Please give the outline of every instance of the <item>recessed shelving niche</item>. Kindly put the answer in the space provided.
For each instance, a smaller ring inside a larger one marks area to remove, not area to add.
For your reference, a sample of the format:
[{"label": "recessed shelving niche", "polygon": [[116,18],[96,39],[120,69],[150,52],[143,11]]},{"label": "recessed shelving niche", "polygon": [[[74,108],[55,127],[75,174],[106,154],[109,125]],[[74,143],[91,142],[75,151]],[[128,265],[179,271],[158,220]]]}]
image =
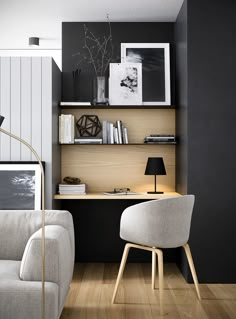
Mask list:
[{"label": "recessed shelving niche", "polygon": [[128,187],[134,191],[144,192],[153,188],[153,177],[144,175],[145,166],[148,157],[163,157],[167,172],[167,176],[158,176],[158,184],[161,189],[167,192],[175,191],[175,145],[169,144],[143,144],[144,137],[153,134],[175,134],[175,107],[146,106],[124,107],[119,106],[115,107],[107,106],[79,106],[73,107],[69,107],[62,106],[62,114],[73,114],[77,121],[83,114],[92,115],[97,115],[101,121],[106,120],[114,123],[119,119],[127,127],[128,131],[129,144],[111,145],[87,145],[73,144],[61,146],[62,162],[62,178],[66,176],[75,176],[80,177],[82,182],[87,183],[89,192],[101,192],[105,190],[110,190],[116,187]]}]

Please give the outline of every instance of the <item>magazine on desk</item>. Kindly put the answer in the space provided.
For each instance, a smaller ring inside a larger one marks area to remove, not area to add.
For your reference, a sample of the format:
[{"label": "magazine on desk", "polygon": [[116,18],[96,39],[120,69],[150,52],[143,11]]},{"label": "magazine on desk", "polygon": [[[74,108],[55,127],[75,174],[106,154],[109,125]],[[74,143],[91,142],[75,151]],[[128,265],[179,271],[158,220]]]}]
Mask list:
[{"label": "magazine on desk", "polygon": [[112,191],[110,192],[104,192],[104,195],[112,195],[110,196],[115,195],[119,195],[117,196],[122,195],[138,195],[142,193],[133,192],[129,191],[125,192],[116,192]]}]

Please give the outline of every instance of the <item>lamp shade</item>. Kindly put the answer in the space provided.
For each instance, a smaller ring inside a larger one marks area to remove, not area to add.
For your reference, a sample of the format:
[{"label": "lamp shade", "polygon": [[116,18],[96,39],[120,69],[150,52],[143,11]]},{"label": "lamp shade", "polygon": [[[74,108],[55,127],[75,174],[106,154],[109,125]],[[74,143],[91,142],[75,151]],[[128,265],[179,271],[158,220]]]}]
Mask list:
[{"label": "lamp shade", "polygon": [[4,117],[0,115],[0,128],[4,120]]},{"label": "lamp shade", "polygon": [[147,163],[145,173],[145,175],[166,175],[166,172],[163,159],[162,157],[149,157]]}]

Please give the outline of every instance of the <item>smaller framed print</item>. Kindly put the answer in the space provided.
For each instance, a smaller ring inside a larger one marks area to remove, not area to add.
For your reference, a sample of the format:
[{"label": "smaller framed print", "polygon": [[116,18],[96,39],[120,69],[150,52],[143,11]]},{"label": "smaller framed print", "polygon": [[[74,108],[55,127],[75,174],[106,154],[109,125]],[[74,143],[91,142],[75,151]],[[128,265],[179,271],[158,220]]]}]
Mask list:
[{"label": "smaller framed print", "polygon": [[0,209],[3,210],[41,210],[41,174],[40,165],[34,162],[23,163],[19,162],[0,162]]},{"label": "smaller framed print", "polygon": [[150,105],[171,105],[170,76],[170,62],[169,43],[121,43],[121,62],[129,62],[142,63],[143,99],[143,104]]},{"label": "smaller framed print", "polygon": [[142,65],[139,63],[110,63],[110,67],[109,90],[109,105],[142,105]]}]

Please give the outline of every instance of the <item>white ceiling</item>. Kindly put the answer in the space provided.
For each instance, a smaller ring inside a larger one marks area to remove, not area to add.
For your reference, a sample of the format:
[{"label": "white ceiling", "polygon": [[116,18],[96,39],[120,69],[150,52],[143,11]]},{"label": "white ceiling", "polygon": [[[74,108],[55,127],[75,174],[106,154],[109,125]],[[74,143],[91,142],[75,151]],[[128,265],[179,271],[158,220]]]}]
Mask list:
[{"label": "white ceiling", "polygon": [[28,49],[28,38],[34,36],[40,38],[40,49],[61,49],[61,21],[106,21],[106,15],[109,14],[110,22],[120,22],[124,21],[131,22],[139,21],[162,22],[173,22],[176,18],[184,0],[0,0],[0,49]]}]

